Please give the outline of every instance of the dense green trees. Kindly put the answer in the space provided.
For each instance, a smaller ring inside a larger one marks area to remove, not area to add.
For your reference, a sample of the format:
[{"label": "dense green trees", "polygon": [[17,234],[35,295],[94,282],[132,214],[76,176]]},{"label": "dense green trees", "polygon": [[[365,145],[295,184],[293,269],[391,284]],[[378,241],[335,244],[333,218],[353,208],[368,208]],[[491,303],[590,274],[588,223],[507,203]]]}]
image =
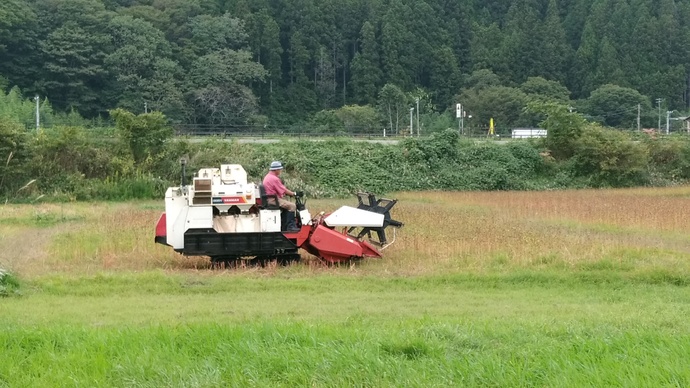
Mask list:
[{"label": "dense green trees", "polygon": [[5,88],[17,85],[28,87],[33,84],[33,77],[40,67],[36,65],[38,46],[36,29],[38,25],[38,19],[35,11],[25,0],[9,0],[0,2],[0,59],[0,86]]},{"label": "dense green trees", "polygon": [[[564,86],[551,97],[577,107],[578,111],[609,125],[631,128],[630,118],[611,119],[600,111],[608,108],[591,103],[591,93],[608,84],[637,91],[643,101],[621,100],[622,109],[636,109],[638,103],[651,110],[651,102],[658,98],[664,99],[664,109],[685,111],[690,105],[690,0],[524,0],[501,2],[426,0],[191,0],[7,0],[0,2],[0,88],[20,87],[27,96],[47,97],[60,112],[74,109],[88,118],[107,116],[108,110],[120,107],[139,112],[149,108],[162,111],[174,122],[225,125],[283,125],[307,122],[317,112],[354,104],[378,107],[383,86],[396,85],[405,95],[421,88],[431,97],[428,116],[445,112],[457,102],[475,106],[472,113],[485,126],[485,117],[502,116],[501,125],[535,124],[535,117],[520,117],[515,106],[550,92],[528,90],[550,88],[545,85],[522,85],[535,77]],[[489,80],[493,86],[521,90],[495,89],[487,90],[508,105],[502,112],[484,112],[484,104],[455,100]],[[380,124],[390,126],[390,115],[382,115]],[[495,79],[476,77],[493,73]]]},{"label": "dense green trees", "polygon": [[382,88],[379,97],[379,109],[386,121],[389,134],[401,134],[405,125],[405,118],[407,117],[408,107],[407,97],[401,89],[395,85],[389,83]]},{"label": "dense green trees", "polygon": [[371,23],[365,22],[362,27],[359,45],[361,50],[355,54],[351,66],[351,72],[352,72],[350,84],[352,88],[355,101],[359,103],[368,104],[375,104],[378,90],[381,85],[383,75],[380,67],[379,52],[378,46],[376,41],[374,28]]},{"label": "dense green trees", "polygon": [[[586,111],[593,116],[598,121],[612,127],[624,127],[631,128],[636,126],[636,122],[638,111],[638,104],[640,112],[649,112],[651,109],[651,105],[648,99],[643,96],[636,90],[608,84],[600,87],[593,91],[585,103]],[[649,126],[648,116],[643,117]]]}]

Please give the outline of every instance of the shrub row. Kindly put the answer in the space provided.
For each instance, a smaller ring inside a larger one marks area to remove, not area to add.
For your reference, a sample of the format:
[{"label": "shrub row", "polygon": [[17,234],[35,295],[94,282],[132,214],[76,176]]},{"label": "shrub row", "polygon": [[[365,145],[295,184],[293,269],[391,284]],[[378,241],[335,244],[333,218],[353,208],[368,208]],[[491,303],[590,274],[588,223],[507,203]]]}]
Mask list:
[{"label": "shrub row", "polygon": [[[39,132],[28,132],[20,125],[0,121],[0,194],[7,200],[34,200],[38,197],[59,200],[118,200],[162,197],[166,187],[180,183],[179,157],[188,157],[188,175],[203,167],[214,167],[224,163],[242,164],[253,181],[260,180],[272,160],[281,160],[286,166],[284,177],[289,187],[302,189],[313,197],[343,196],[362,190],[383,194],[394,191],[417,190],[534,190],[593,187],[617,187],[678,184],[690,179],[690,138],[681,136],[658,139],[648,137],[634,140],[624,133],[593,126],[587,127],[579,138],[571,144],[573,156],[565,160],[553,159],[542,140],[498,140],[472,141],[460,138],[454,129],[437,133],[427,138],[408,138],[392,145],[364,142],[347,139],[334,139],[319,141],[285,139],[279,142],[267,144],[242,144],[230,139],[210,138],[200,142],[188,139],[167,137],[154,126],[163,124],[156,117],[139,120],[139,117],[127,116],[127,125],[139,126],[139,130],[119,131],[119,137],[99,139],[81,127],[57,127]],[[155,139],[144,139],[150,133],[155,133]]]}]

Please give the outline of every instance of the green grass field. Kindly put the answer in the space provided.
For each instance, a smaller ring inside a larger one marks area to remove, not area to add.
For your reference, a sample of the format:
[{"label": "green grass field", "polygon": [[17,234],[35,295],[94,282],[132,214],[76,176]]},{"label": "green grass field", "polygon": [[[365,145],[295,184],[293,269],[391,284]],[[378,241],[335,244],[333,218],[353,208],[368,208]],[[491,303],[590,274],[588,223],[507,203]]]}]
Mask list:
[{"label": "green grass field", "polygon": [[[394,245],[384,251],[384,259],[330,268],[305,255],[302,264],[212,271],[205,259],[184,258],[153,242],[153,228],[163,205],[156,202],[0,205],[0,267],[11,270],[20,282],[19,293],[0,299],[0,386],[373,386],[519,386],[578,387],[583,386],[690,387],[690,222],[690,187],[681,188],[531,193],[399,193],[394,217],[406,222]],[[348,200],[310,201],[312,213],[346,204]]]}]

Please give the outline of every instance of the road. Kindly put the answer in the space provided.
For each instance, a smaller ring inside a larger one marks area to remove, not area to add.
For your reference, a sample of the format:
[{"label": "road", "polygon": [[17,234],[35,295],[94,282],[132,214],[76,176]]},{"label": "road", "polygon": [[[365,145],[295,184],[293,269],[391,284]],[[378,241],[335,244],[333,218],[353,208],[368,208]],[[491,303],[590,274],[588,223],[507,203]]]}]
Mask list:
[{"label": "road", "polygon": [[[331,138],[313,138],[303,137],[290,139],[280,138],[282,139],[272,138],[248,138],[226,137],[222,139],[229,141],[234,140],[242,144],[265,144],[278,143],[286,141],[306,140],[310,141],[321,142],[333,139]],[[356,142],[360,142],[375,143],[389,145],[394,145],[399,143],[399,140],[393,139],[367,139],[347,138]],[[191,143],[199,143],[203,142],[208,138],[200,137],[187,138]]]}]

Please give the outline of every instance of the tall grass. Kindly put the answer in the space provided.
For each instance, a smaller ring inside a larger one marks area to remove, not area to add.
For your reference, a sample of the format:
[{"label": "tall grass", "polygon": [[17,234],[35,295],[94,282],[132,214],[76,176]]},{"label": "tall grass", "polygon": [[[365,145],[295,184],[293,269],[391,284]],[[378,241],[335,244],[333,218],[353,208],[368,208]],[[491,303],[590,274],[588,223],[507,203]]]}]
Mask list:
[{"label": "tall grass", "polygon": [[412,219],[403,231],[403,236],[392,250],[397,254],[395,260],[403,273],[435,273],[439,271],[482,271],[525,269],[560,269],[571,271],[601,263],[630,272],[666,271],[685,276],[689,273],[690,236],[687,232],[687,219],[690,213],[690,187],[680,187],[671,189],[601,190],[563,191],[533,193],[521,192],[459,193],[404,193],[399,195],[402,205],[396,216],[403,220]]},{"label": "tall grass", "polygon": [[[690,236],[687,232],[687,221],[690,217],[690,187],[659,189],[597,190],[540,192],[454,192],[398,193],[399,204],[393,209],[393,217],[407,224],[397,232],[397,242],[384,251],[384,259],[365,261],[356,265],[349,273],[396,275],[442,274],[450,272],[473,273],[520,270],[588,271],[609,269],[628,277],[660,272],[686,277],[690,266]],[[162,200],[152,202],[7,205],[0,207],[0,228],[4,237],[0,237],[0,261],[27,278],[55,273],[90,274],[111,270],[194,269],[207,267],[207,258],[184,258],[166,247],[153,243],[154,226],[163,209]],[[342,204],[354,204],[354,200],[313,200],[308,202],[312,213],[333,210]],[[315,268],[303,267],[307,275]],[[324,272],[335,270],[323,267]]]}]

